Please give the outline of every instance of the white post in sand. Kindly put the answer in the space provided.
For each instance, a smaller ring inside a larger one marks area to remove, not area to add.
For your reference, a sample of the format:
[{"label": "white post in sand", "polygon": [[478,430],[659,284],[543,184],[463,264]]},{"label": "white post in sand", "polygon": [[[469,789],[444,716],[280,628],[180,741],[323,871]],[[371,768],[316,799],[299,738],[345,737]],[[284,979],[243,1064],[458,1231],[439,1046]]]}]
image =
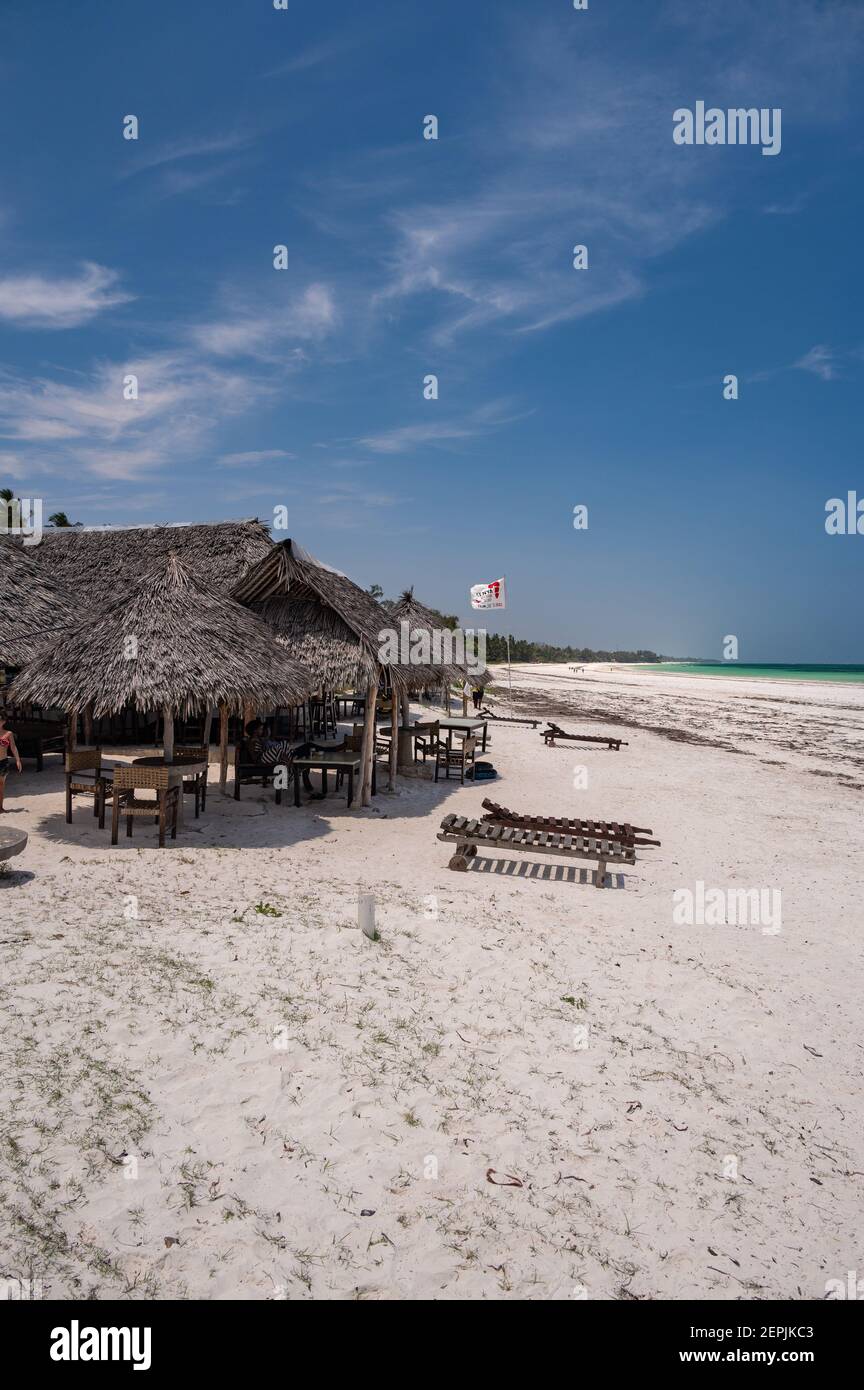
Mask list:
[{"label": "white post in sand", "polygon": [[378,940],[378,934],[375,922],[375,908],[376,900],[375,895],[360,893],[358,899],[358,923],[363,934],[372,941]]}]

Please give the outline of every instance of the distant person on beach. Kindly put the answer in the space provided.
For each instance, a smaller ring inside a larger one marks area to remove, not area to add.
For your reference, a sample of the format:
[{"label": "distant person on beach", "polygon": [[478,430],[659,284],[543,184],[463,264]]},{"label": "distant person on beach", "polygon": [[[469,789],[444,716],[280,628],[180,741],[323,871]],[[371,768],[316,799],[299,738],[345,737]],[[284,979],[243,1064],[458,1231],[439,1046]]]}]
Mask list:
[{"label": "distant person on beach", "polygon": [[4,811],[4,795],[6,778],[10,757],[14,758],[18,774],[22,772],[22,765],[13,732],[6,729],[6,717],[4,712],[0,711],[0,814]]},{"label": "distant person on beach", "polygon": [[474,709],[478,711],[480,710],[483,700],[484,691],[482,686],[475,686],[472,690],[472,696]]}]

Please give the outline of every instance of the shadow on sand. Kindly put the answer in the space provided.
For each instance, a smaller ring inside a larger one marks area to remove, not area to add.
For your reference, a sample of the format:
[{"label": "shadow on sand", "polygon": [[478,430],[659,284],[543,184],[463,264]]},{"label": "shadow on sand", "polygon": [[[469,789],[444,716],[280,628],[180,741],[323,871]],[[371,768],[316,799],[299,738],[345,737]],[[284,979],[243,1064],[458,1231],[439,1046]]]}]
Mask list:
[{"label": "shadow on sand", "polygon": [[[369,807],[349,810],[346,803],[347,785],[334,792],[331,772],[330,791],[324,799],[302,790],[300,808],[294,805],[292,788],[283,791],[281,804],[276,806],[274,789],[243,785],[239,802],[234,799],[231,778],[223,795],[216,780],[209,783],[206,810],[196,821],[191,795],[184,798],[184,821],[174,841],[166,837],[166,851],[233,848],[287,848],[320,838],[346,820],[430,818],[430,832],[438,828],[433,817],[445,815],[447,798],[453,793],[473,789],[469,783],[426,780],[422,778],[398,778],[395,794],[384,790],[387,770],[379,765],[379,790]],[[67,825],[63,806],[37,819],[32,832],[56,843],[93,851],[108,850],[115,854],[130,850],[158,848],[158,828],[154,821],[144,817],[134,818],[132,838],[126,836],[126,821],[121,817],[118,845],[110,845],[111,807],[107,805],[105,829],[100,831],[89,797],[74,798],[72,823]],[[63,770],[46,767],[42,773],[27,779],[27,796],[64,797]],[[481,815],[480,802],[486,794],[485,785],[476,787],[477,809],[471,814]],[[31,802],[32,813],[39,816],[38,803]],[[119,760],[106,749],[106,761]]]},{"label": "shadow on sand", "polygon": [[[527,860],[493,859],[478,854],[469,861],[466,872],[551,882],[570,883],[596,887],[594,880],[595,870],[589,865],[582,867]],[[622,872],[607,873],[604,880],[603,891],[610,889],[624,890],[626,886],[625,876]]]}]

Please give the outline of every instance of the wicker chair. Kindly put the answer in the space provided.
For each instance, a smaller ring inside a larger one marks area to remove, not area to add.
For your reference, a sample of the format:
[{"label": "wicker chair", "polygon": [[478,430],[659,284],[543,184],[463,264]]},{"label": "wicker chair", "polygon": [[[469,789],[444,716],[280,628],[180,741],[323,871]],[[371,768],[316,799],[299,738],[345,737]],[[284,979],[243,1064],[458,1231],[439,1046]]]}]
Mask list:
[{"label": "wicker chair", "polygon": [[[179,802],[181,791],[180,782],[169,786],[170,768],[147,768],[133,765],[115,768],[112,803],[112,821],[111,844],[117,845],[120,815],[125,816],[127,821],[127,837],[132,837],[132,821],[135,816],[144,816],[157,819],[159,826],[159,846],[164,848],[166,825],[170,819],[172,841],[176,839]],[[142,789],[156,790],[156,800],[137,797],[136,792]]]},{"label": "wicker chair", "polygon": [[66,823],[72,823],[72,798],[76,795],[89,795],[94,799],[93,814],[99,818],[99,828],[103,830],[105,823],[105,804],[113,773],[112,769],[103,769],[101,762],[101,749],[88,748],[79,750],[68,750],[65,754]]},{"label": "wicker chair", "polygon": [[[201,772],[193,774],[183,780],[183,793],[195,795],[195,818],[199,818],[199,813],[206,810],[207,782],[209,766],[205,766]],[[209,747],[203,745],[199,746],[183,745],[174,748],[173,759],[175,764],[186,762],[209,764]]]},{"label": "wicker chair", "polygon": [[444,767],[446,780],[449,780],[451,768],[460,770],[460,781],[464,784],[466,775],[474,776],[477,739],[475,735],[463,739],[460,747],[454,748],[447,743],[439,740],[436,750],[435,782],[439,781],[439,770]]}]

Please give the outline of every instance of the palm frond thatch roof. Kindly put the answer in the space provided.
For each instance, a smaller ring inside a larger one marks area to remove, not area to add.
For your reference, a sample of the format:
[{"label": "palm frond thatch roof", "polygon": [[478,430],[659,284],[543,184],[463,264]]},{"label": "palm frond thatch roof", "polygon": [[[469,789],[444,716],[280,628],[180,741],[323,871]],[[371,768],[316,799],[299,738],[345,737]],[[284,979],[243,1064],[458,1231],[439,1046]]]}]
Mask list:
[{"label": "palm frond thatch roof", "polygon": [[133,590],[107,604],[89,621],[65,632],[62,644],[40,653],[16,678],[10,690],[12,700],[77,711],[92,703],[95,717],[116,713],[130,703],[143,712],[167,706],[182,715],[223,702],[236,709],[247,701],[262,708],[297,705],[313,692],[314,684],[308,672],[278,647],[269,628],[253,614],[191,573],[173,553],[146,571]]},{"label": "palm frond thatch roof", "polygon": [[[413,586],[403,592],[399,599],[386,605],[391,616],[395,623],[408,622],[410,634],[419,633],[424,631],[430,634],[433,644],[433,651],[443,647],[442,663],[449,671],[451,681],[464,682],[466,678],[476,685],[487,685],[491,679],[485,668],[478,670],[466,660],[461,660],[455,634],[451,634],[452,647],[450,653],[453,659],[446,663],[448,638],[446,634],[451,630],[442,627],[440,614],[426,606],[414,596]],[[466,638],[467,653],[472,653],[471,638]]]},{"label": "palm frond thatch roof", "polygon": [[410,690],[437,686],[450,677],[444,668],[429,665],[383,664],[379,659],[383,633],[393,629],[392,615],[369,594],[343,574],[314,559],[295,541],[288,539],[276,544],[231,592],[238,601],[248,606],[271,625],[277,639],[294,658],[310,668],[322,688],[364,688],[377,680],[382,671],[397,690]]},{"label": "palm frond thatch roof", "polygon": [[80,598],[101,602],[105,595],[113,595],[134,585],[143,569],[174,552],[184,566],[225,593],[273,546],[267,527],[255,518],[250,520],[192,524],[174,524],[127,527],[77,527],[45,528],[39,545],[32,547],[33,557],[43,574],[59,583]]},{"label": "palm frond thatch roof", "polygon": [[0,666],[15,667],[23,666],[63,628],[80,616],[72,595],[61,585],[43,573],[32,556],[32,548],[2,544],[0,548]]}]

